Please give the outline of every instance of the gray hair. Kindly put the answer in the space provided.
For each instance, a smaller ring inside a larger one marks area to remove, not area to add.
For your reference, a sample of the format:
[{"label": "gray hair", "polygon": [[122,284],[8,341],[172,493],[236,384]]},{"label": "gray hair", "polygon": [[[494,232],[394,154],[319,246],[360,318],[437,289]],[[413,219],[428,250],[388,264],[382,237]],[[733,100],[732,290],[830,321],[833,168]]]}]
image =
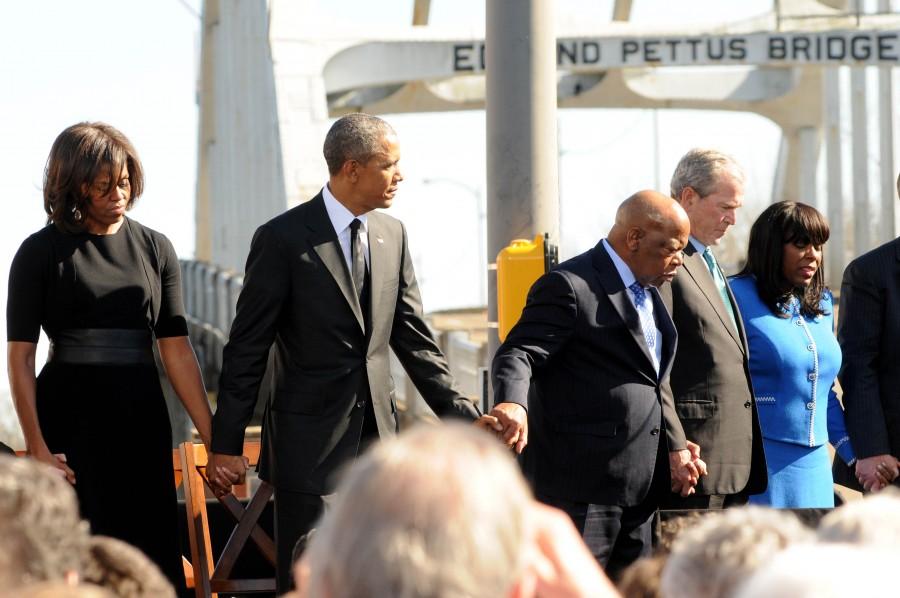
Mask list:
[{"label": "gray hair", "polygon": [[3,586],[8,587],[41,581],[63,580],[69,572],[81,572],[81,560],[88,536],[88,526],[80,517],[75,492],[65,480],[48,466],[29,458],[0,456],[0,579]]},{"label": "gray hair", "polygon": [[393,128],[383,119],[363,113],[353,113],[337,120],[332,126],[326,136],[323,148],[323,152],[330,175],[336,174],[347,160],[354,160],[364,164],[382,149],[384,138],[389,135],[395,135]]},{"label": "gray hair", "polygon": [[714,192],[720,177],[723,173],[727,173],[734,177],[739,183],[743,184],[745,177],[742,169],[732,157],[716,150],[696,148],[688,151],[681,159],[675,169],[670,184],[670,193],[673,199],[680,201],[683,190],[687,187],[693,188],[701,197],[705,197]]},{"label": "gray hair", "polygon": [[875,495],[868,496],[863,499],[846,503],[828,514],[821,521],[817,532],[820,540],[825,542],[861,544],[894,548],[900,546],[900,493],[892,486]]},{"label": "gray hair", "polygon": [[437,426],[421,425],[393,440],[381,443],[351,466],[339,487],[332,508],[327,509],[304,556],[309,567],[308,595],[335,598],[491,598],[506,595],[523,572],[526,542],[525,519],[531,497],[513,459],[491,435],[473,427],[450,423]]},{"label": "gray hair", "polygon": [[794,546],[780,553],[777,559],[772,559],[747,579],[733,595],[737,598],[845,598],[849,596],[893,596],[891,577],[896,568],[898,553],[890,550],[846,544],[806,544]]},{"label": "gray hair", "polygon": [[731,509],[706,515],[695,525],[685,530],[674,541],[671,553],[662,573],[661,593],[668,598],[713,598],[728,595],[753,572],[791,544],[810,540],[815,536],[793,514],[760,507],[751,506]]},{"label": "gray hair", "polygon": [[121,598],[175,598],[176,594],[173,587],[154,562],[149,559],[142,551],[118,539],[104,536],[91,536],[84,566],[84,580],[110,590]]}]

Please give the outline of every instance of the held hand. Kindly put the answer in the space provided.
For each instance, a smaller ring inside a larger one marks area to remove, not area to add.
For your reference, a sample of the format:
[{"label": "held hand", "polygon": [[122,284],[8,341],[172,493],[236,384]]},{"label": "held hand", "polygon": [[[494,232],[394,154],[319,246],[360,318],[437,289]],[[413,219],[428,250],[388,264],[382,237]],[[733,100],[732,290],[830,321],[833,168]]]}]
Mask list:
[{"label": "held hand", "polygon": [[54,454],[50,453],[49,449],[45,446],[38,450],[28,452],[28,455],[38,461],[50,466],[70,483],[75,486],[76,482],[75,472],[67,465],[67,459],[65,453],[58,453]]},{"label": "held hand", "polygon": [[498,438],[502,438],[503,426],[496,417],[489,415],[483,415],[473,422],[473,424],[476,428],[484,430],[495,434]]},{"label": "held hand", "polygon": [[700,446],[693,442],[686,440],[686,446],[691,455],[691,459],[698,471],[700,475],[708,475],[708,471],[706,463],[700,457]]},{"label": "held hand", "polygon": [[218,498],[232,491],[232,484],[244,484],[246,472],[249,467],[249,460],[241,455],[229,455],[210,452],[208,458],[206,473],[211,487]]},{"label": "held hand", "polygon": [[882,489],[891,483],[900,473],[900,464],[894,456],[887,454],[860,459],[856,462],[856,476],[860,483],[866,491],[876,492]]},{"label": "held hand", "polygon": [[[669,460],[671,476],[671,487],[672,491],[679,494],[684,497],[694,494],[696,485],[700,475],[699,469],[692,459],[691,451],[688,448],[669,452]],[[703,466],[705,471],[705,462]]]},{"label": "held hand", "polygon": [[514,447],[516,452],[520,454],[524,449],[528,441],[528,435],[527,412],[522,406],[515,403],[504,402],[495,405],[489,415],[495,417],[502,426],[502,440],[509,447]]}]

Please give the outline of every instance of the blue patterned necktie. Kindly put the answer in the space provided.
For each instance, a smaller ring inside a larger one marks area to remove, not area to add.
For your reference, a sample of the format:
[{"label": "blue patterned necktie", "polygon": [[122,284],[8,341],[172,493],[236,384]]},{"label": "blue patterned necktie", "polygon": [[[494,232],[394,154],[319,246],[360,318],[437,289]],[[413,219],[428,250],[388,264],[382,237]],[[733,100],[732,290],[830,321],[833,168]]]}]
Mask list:
[{"label": "blue patterned necktie", "polygon": [[709,269],[720,296],[735,328],[737,330],[735,314],[726,288],[726,283],[723,276],[711,251],[711,247],[706,247],[702,255]]},{"label": "blue patterned necktie", "polygon": [[656,342],[656,326],[652,315],[649,308],[646,289],[636,281],[628,286],[634,295],[634,302],[639,316],[644,337],[651,354],[654,354]]}]

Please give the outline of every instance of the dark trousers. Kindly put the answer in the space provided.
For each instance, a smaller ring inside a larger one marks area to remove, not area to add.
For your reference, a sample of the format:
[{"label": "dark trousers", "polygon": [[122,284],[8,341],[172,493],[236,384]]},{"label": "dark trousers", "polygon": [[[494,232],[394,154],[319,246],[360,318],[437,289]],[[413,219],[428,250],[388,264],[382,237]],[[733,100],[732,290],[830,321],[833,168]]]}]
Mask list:
[{"label": "dark trousers", "polygon": [[[321,495],[276,489],[274,514],[275,536],[277,559],[276,575],[277,581],[277,591],[279,595],[290,591],[293,586],[293,563],[294,549],[298,540],[312,529],[324,511],[324,501]],[[366,400],[365,414],[358,447],[358,453],[362,453],[368,446],[378,438],[377,426],[371,400]]]},{"label": "dark trousers", "polygon": [[666,510],[719,510],[732,507],[745,505],[748,501],[748,495],[743,492],[735,494],[718,495],[703,495],[695,494],[687,497],[683,497],[677,494],[671,493],[665,498],[660,508]]},{"label": "dark trousers", "polygon": [[540,501],[562,510],[568,514],[581,534],[588,548],[611,579],[615,580],[626,567],[639,558],[650,554],[652,547],[652,518],[657,506],[652,491],[646,500],[637,506],[627,507],[576,502],[551,497],[539,496]]},{"label": "dark trousers", "polygon": [[277,557],[277,565],[276,569],[278,594],[286,593],[293,587],[292,571],[294,546],[299,538],[311,530],[323,512],[324,502],[320,495],[280,490],[276,489],[275,494],[274,516],[275,538]]}]

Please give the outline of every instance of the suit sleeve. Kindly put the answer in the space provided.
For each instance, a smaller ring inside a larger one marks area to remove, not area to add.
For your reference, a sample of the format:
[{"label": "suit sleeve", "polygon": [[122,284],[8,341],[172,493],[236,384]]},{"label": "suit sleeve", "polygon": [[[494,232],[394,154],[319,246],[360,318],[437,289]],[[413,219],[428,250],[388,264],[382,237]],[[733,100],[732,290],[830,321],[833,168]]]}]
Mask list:
[{"label": "suit sleeve", "polygon": [[575,291],[565,274],[560,271],[553,271],[540,277],[530,289],[522,315],[494,356],[492,364],[492,380],[495,403],[512,402],[527,408],[527,395],[535,370],[546,364],[551,357],[560,351],[574,334],[578,315],[578,306]]},{"label": "suit sleeve", "polygon": [[[669,452],[687,448],[686,437],[681,423],[675,408],[674,394],[671,388],[671,377],[667,376],[660,386],[663,416],[665,425]],[[658,288],[661,300],[669,314],[674,320],[672,283],[665,283]],[[675,360],[675,354],[671,359]]]},{"label": "suit sleeve", "polygon": [[390,342],[391,347],[425,401],[439,417],[458,417],[474,421],[479,415],[479,411],[472,402],[457,390],[445,358],[440,350],[423,318],[421,298],[408,248],[406,231],[401,223],[402,239],[402,253],[397,300]]},{"label": "suit sleeve", "polygon": [[883,299],[876,284],[858,262],[853,262],[846,269],[842,284],[838,332],[838,339],[844,356],[839,376],[843,392],[846,425],[857,457],[863,458],[891,452],[885,416],[881,402],[881,391],[878,375],[879,350],[883,325],[884,310]]},{"label": "suit sleeve", "polygon": [[264,225],[255,233],[246,265],[244,283],[237,304],[235,319],[232,324],[229,340],[224,350],[216,412],[214,416],[211,447],[213,452],[235,455],[242,454],[244,431],[252,416],[267,363],[269,350],[275,339],[277,324],[290,291],[290,276],[285,249],[274,232]]}]

